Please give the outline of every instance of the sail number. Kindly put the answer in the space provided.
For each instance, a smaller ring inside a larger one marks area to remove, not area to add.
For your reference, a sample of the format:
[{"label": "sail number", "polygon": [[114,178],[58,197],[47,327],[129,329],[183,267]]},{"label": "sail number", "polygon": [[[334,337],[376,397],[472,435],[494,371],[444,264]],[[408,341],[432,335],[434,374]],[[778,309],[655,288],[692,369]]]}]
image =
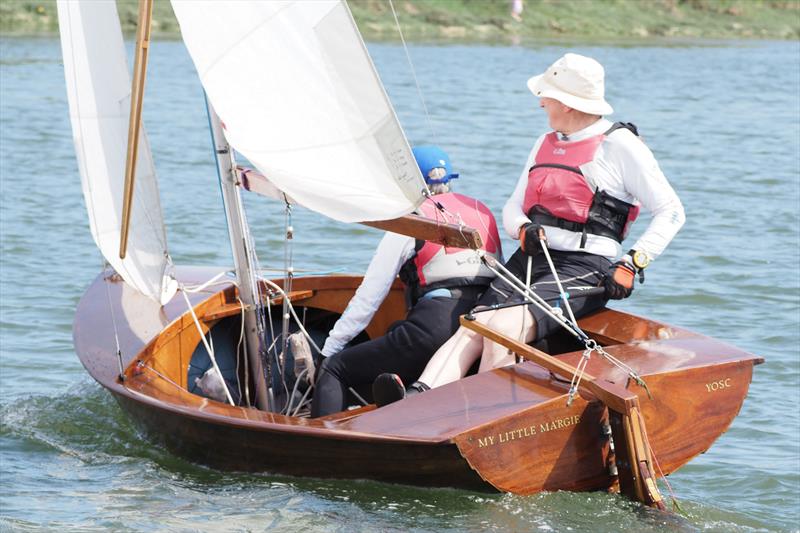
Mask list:
[{"label": "sail number", "polygon": [[710,383],[706,383],[705,386],[708,392],[714,392],[731,387],[731,378],[727,378],[725,379],[718,380]]}]

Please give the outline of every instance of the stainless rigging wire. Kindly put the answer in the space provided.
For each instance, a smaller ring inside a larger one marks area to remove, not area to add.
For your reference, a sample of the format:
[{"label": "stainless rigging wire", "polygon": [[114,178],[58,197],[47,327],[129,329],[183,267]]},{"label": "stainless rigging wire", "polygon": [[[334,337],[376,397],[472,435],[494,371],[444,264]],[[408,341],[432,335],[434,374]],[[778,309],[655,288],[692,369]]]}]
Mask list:
[{"label": "stainless rigging wire", "polygon": [[433,139],[438,143],[438,139],[432,123],[431,119],[422,91],[410,54],[407,44],[404,38],[399,19],[392,0],[388,0],[402,44],[414,81],[420,101],[422,105],[425,115],[428,128]]}]

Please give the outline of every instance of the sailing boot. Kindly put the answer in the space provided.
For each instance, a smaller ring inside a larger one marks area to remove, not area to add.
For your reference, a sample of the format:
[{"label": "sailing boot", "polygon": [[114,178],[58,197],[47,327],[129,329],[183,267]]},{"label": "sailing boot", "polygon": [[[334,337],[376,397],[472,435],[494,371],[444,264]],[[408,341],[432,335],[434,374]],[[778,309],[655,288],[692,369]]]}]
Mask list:
[{"label": "sailing boot", "polygon": [[406,389],[403,384],[402,380],[397,374],[385,373],[378,376],[372,386],[373,397],[377,406],[381,407],[410,396],[415,395],[430,390],[430,387],[423,382],[417,381],[412,384]]},{"label": "sailing boot", "polygon": [[374,381],[372,385],[372,391],[374,400],[377,406],[381,407],[405,398],[406,394],[405,388],[401,378],[397,374],[389,373],[382,373]]}]

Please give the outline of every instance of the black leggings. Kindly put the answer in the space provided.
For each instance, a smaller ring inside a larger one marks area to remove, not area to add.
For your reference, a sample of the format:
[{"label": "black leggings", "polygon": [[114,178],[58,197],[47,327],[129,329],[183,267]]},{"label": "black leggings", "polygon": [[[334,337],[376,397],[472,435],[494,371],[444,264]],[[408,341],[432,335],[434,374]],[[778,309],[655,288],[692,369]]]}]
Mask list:
[{"label": "black leggings", "polygon": [[474,305],[484,287],[465,287],[461,288],[462,298],[451,298],[441,297],[419,300],[404,319],[393,324],[383,336],[351,347],[325,359],[319,371],[312,404],[311,417],[317,417],[341,411],[347,407],[347,388],[372,383],[378,375],[387,372],[399,374],[404,383],[409,384],[417,380],[435,351],[450,338],[459,326],[459,316],[468,312]]},{"label": "black leggings", "polygon": [[[611,263],[608,259],[602,256],[581,252],[564,252],[551,250],[550,254],[560,281],[565,290],[575,287],[599,286]],[[551,270],[543,252],[539,251],[532,257],[531,287],[534,292],[555,307],[561,307],[560,294]],[[488,306],[500,304],[522,303],[525,299],[503,280],[496,278],[479,301],[478,305]],[[536,335],[532,342],[542,339],[560,327],[557,322],[535,305],[529,303],[528,307],[532,314],[536,323]],[[604,294],[569,300],[576,319],[602,308],[608,300]],[[514,275],[524,282],[526,277],[528,255],[519,248],[504,266]]]}]

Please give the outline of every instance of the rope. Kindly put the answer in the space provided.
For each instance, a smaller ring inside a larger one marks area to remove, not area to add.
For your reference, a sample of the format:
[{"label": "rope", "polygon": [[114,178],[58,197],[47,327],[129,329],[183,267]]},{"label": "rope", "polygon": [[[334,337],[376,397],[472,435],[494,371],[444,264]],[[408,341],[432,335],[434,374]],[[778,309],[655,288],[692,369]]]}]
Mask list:
[{"label": "rope", "polygon": [[[352,271],[352,268],[342,267],[326,270],[301,269],[295,268],[293,270],[293,274],[295,278],[299,275],[308,276],[313,276],[326,275]],[[265,267],[267,268],[261,268],[257,271],[262,275],[267,272],[283,272],[283,269]]]},{"label": "rope", "polygon": [[[224,271],[214,276],[203,284],[191,286],[180,285],[180,289],[189,307],[190,311],[215,368],[218,374],[223,377],[217,366],[212,347],[208,344],[186,294],[199,292],[211,286],[221,284],[231,284],[238,286],[235,280],[228,279],[223,281],[219,279],[228,273]],[[321,349],[310,335],[294,309],[286,290],[268,279],[261,280],[275,292],[282,296],[284,304],[288,310],[288,315],[294,318],[300,330],[313,348],[321,355]],[[299,401],[293,412],[291,411],[294,395],[298,388],[300,379],[306,370],[297,377],[297,381],[290,394],[284,380],[282,380],[288,398],[286,407],[283,411],[287,414],[292,412],[291,416],[295,416],[303,406],[313,386],[309,387]],[[238,373],[238,358],[244,333],[244,306],[239,298],[242,311],[241,328],[239,342],[237,346],[237,375]],[[273,343],[265,349],[267,353],[274,351],[279,340],[274,334],[274,330],[272,330]],[[365,406],[369,403],[355,391],[350,389],[356,398]],[[267,314],[271,317],[271,305],[269,305],[270,298],[268,296]],[[245,379],[249,381],[248,370],[249,366],[245,365]],[[249,389],[246,381],[245,397],[249,399]],[[232,406],[234,404],[226,386],[226,393]],[[269,323],[271,328],[272,322],[270,317]],[[283,376],[282,368],[278,368]],[[160,377],[169,380],[164,375]],[[239,391],[241,397],[241,387]]]},{"label": "rope", "polygon": [[[268,279],[263,279],[263,282],[283,297],[283,301],[287,308],[290,314],[294,319],[300,330],[313,348],[320,354],[323,353],[321,349],[307,331],[303,323],[298,316],[291,302],[287,292],[277,284]],[[297,390],[300,378],[303,374],[302,372],[296,379],[295,386],[290,395],[284,380],[282,378],[287,395],[287,407],[281,411],[288,415],[290,412],[295,391]],[[291,416],[296,416],[300,409],[303,405],[309,393],[314,388],[313,383],[305,392]],[[351,388],[350,391],[365,405],[369,405],[366,401]],[[273,331],[273,342],[268,349],[268,351],[272,350],[275,346],[277,342]],[[268,312],[272,305],[267,305]]]},{"label": "rope", "polygon": [[[524,343],[525,341],[526,321],[528,317],[526,306],[521,306],[522,314],[522,322],[520,334],[520,341]],[[528,256],[527,261],[526,274],[526,278],[525,285],[530,288],[531,283],[532,269],[532,256]],[[517,354],[516,359],[517,363],[521,362],[522,358]]]},{"label": "rope", "polygon": [[546,239],[544,236],[543,230],[541,230],[540,239],[541,248],[545,256],[551,271],[553,275],[562,300],[568,312],[572,322],[577,326],[577,321],[574,315],[568,300],[568,296],[564,290],[548,250]]},{"label": "rope", "polygon": [[186,292],[181,288],[181,293],[186,303],[191,315],[200,335],[200,337],[207,351],[215,371],[223,382],[226,396],[229,403],[235,406],[235,403],[231,396],[224,378],[217,364],[213,349],[209,344],[205,334],[202,330],[200,323],[189,300]]},{"label": "rope", "polygon": [[[240,203],[242,208],[238,210],[242,235],[247,253],[247,260],[249,268],[249,284],[251,288],[256,317],[256,333],[259,343],[259,355],[262,353],[260,349],[264,343],[264,336],[266,329],[264,322],[263,297],[256,273],[259,267],[255,244],[246,219],[244,203]],[[262,361],[265,365],[262,369],[262,375],[265,370],[267,374],[259,377],[265,380],[268,394],[267,407],[271,408],[271,397],[269,393],[272,382],[272,368],[270,359],[267,351]],[[235,150],[229,146],[229,154],[232,168],[237,168],[235,157]]]},{"label": "rope", "polygon": [[306,402],[308,395],[314,387],[314,384],[311,384],[307,389],[301,398],[296,409],[295,410],[291,415],[292,416],[297,416],[300,409],[308,402]]},{"label": "rope", "polygon": [[[283,296],[284,307],[290,312],[284,314],[284,320],[288,321],[288,315],[291,314],[303,335],[314,348],[317,352],[321,354],[321,350],[307,331],[303,323],[299,318],[293,306],[286,291],[272,281],[267,279],[263,279],[264,283],[268,285]],[[287,397],[287,406],[281,411],[288,415],[291,408],[292,399],[294,395],[294,390],[290,393],[281,372],[281,378]],[[284,347],[288,342],[288,335],[284,335],[283,341]],[[273,348],[277,341],[273,336],[274,340],[269,349]],[[299,380],[299,376],[296,376],[295,391]],[[298,410],[302,403],[303,399],[301,397],[301,404],[298,405]],[[271,309],[270,304],[266,308]],[[283,353],[286,353],[285,348]]]},{"label": "rope", "polygon": [[[261,359],[262,352],[264,331],[262,302],[260,287],[257,283],[255,268],[257,262],[252,239],[245,215],[245,209],[238,191],[234,188],[235,195],[231,200],[234,205],[238,206],[237,212],[238,226],[241,232],[241,243],[230,243],[235,247],[243,245],[247,255],[243,259],[247,264],[247,278],[249,289],[247,299],[252,301],[254,306],[257,346],[248,346],[248,352]],[[217,173],[222,191],[223,181],[220,159],[220,154],[227,153],[229,157],[230,171],[234,172],[237,167],[235,159],[235,150],[224,139],[224,135],[219,140],[215,134],[215,125],[219,120],[209,103],[207,97],[204,93],[207,106],[208,122],[211,133],[212,145],[215,159],[217,163]],[[269,359],[266,359],[267,380],[263,374],[255,379],[256,383],[261,384],[262,380],[266,381],[267,391],[267,409],[271,408],[271,403],[269,397],[269,389],[271,378]],[[238,360],[240,344],[237,348],[237,370],[238,368]],[[246,366],[246,373],[249,381],[249,373]],[[243,287],[238,287],[241,295]],[[249,393],[246,400],[249,406]],[[247,314],[243,311],[243,317]]]},{"label": "rope", "polygon": [[424,97],[421,88],[410,54],[407,44],[404,38],[400,23],[392,0],[389,0],[389,4],[394,18],[404,51],[412,74],[419,98],[425,114],[427,124],[431,135],[438,145],[439,144],[438,139],[435,133]]},{"label": "rope", "polygon": [[[494,245],[496,250],[501,250],[501,243],[496,241],[495,241],[494,237],[484,221],[483,217],[478,217],[478,219],[487,237]],[[479,212],[479,202],[477,199],[473,199],[474,201],[475,212]]]},{"label": "rope", "polygon": [[[279,339],[275,334],[273,321],[271,300],[273,293],[269,291],[265,293],[260,282],[261,278],[257,273],[264,271],[261,266],[256,252],[256,248],[252,240],[252,236],[248,231],[247,235],[250,253],[249,258],[252,268],[251,272],[253,276],[251,284],[257,292],[257,298],[255,302],[258,330],[258,338],[264,347],[267,329],[272,339],[271,344],[263,350],[264,359],[266,375],[262,376],[266,382],[269,390],[272,386],[272,363],[273,357],[277,365],[278,374],[285,392],[288,396],[288,389],[286,385],[280,360],[280,355],[277,351],[276,345]],[[288,209],[292,207],[284,194],[284,201]],[[287,272],[285,265],[283,269],[273,269],[277,271]],[[288,226],[287,231],[292,230]],[[286,252],[284,258],[286,261]]]},{"label": "rope", "polygon": [[347,389],[361,402],[363,406],[365,406],[369,405],[369,402],[368,402],[351,387]]},{"label": "rope", "polygon": [[[112,323],[117,357],[118,357],[119,371],[120,382],[125,380],[125,376],[121,350],[118,333],[118,328],[115,316],[114,307],[111,300],[109,284],[108,280],[103,280],[106,281],[105,285],[106,291]],[[104,261],[103,268],[108,268],[109,264]]]},{"label": "rope", "polygon": [[[646,390],[648,397],[652,398],[649,389],[644,381],[631,367],[609,354],[583,331],[577,324],[566,319],[560,309],[555,309],[542,298],[528,287],[524,286],[522,282],[495,259],[481,250],[478,250],[480,256],[485,265],[504,281],[515,291],[520,294],[529,302],[544,312],[570,333],[584,343],[586,349],[597,352],[615,366],[619,368]],[[573,381],[578,378],[574,376]]]},{"label": "rope", "polygon": [[173,385],[182,391],[185,391],[185,389],[177,383],[168,377],[158,371],[152,367],[142,363],[137,367],[147,370],[151,371],[164,380]]},{"label": "rope", "polygon": [[[650,455],[662,479],[666,485],[672,501],[673,507],[678,513],[683,513],[676,495],[661,467],[651,445],[650,446],[649,438],[646,432],[642,432],[647,447],[650,451]],[[645,423],[640,409],[637,413],[641,427],[645,427]]]},{"label": "rope", "polygon": [[[321,354],[323,350],[321,350],[307,331],[299,319],[293,307],[290,302],[288,307],[291,314],[295,319],[297,323],[299,328],[312,346]],[[282,295],[285,301],[289,300],[288,296],[282,288],[270,280],[264,279],[263,281]]]},{"label": "rope", "polygon": [[640,386],[644,388],[648,398],[653,399],[652,395],[645,381],[631,367],[607,352],[599,344],[595,349],[599,354],[618,368],[623,371]]},{"label": "rope", "polygon": [[[290,413],[294,396],[297,391],[299,387],[301,377],[308,373],[308,369],[304,369],[297,377],[296,375],[295,383],[291,393],[287,399],[287,404],[285,410],[284,410],[287,415]],[[300,401],[302,404],[302,397]],[[298,407],[299,408],[301,404],[299,404]]]},{"label": "rope", "polygon": [[231,284],[238,287],[238,284],[235,280],[231,279],[226,280],[223,282],[218,281],[221,277],[226,275],[229,271],[222,271],[211,278],[207,281],[199,285],[182,286],[183,290],[188,293],[195,293],[200,292],[204,290],[210,286],[221,284]]},{"label": "rope", "polygon": [[[236,372],[238,377],[239,369],[240,359],[244,359],[244,382],[245,392],[242,396],[241,384],[237,378],[237,389],[240,398],[244,397],[247,407],[251,406],[249,394],[249,362],[247,357],[241,357],[242,347],[245,329],[245,307],[241,299],[242,298],[236,297],[241,307],[240,320],[240,333],[236,351]],[[183,285],[182,290],[187,293],[195,293],[200,292],[212,286],[219,285],[232,285],[238,288],[238,282],[234,279],[230,278],[223,281],[219,281],[221,277],[227,275],[230,271],[222,271],[203,283],[198,285]]]},{"label": "rope", "polygon": [[580,328],[564,319],[563,315],[560,309],[554,309],[542,298],[528,287],[524,286],[523,282],[520,280],[494,258],[479,250],[478,252],[485,265],[497,275],[501,279],[511,286],[512,289],[523,296],[530,303],[535,305],[553,319],[560,325],[580,340],[584,342],[589,338]]},{"label": "rope", "polygon": [[[442,223],[454,223],[458,225],[459,233],[461,236],[464,243],[469,242],[464,232],[464,230],[467,226],[459,212],[454,213],[450,211],[441,203],[435,200],[432,193],[427,188],[423,191],[423,195],[434,204],[436,210],[433,214],[437,217],[434,220],[437,224]],[[491,234],[482,219],[479,219],[487,235],[491,238]],[[475,200],[477,212],[477,200]],[[443,218],[439,218],[440,214]],[[495,243],[497,247],[499,245]]]},{"label": "rope", "polygon": [[567,404],[568,408],[572,403],[577,393],[587,365],[593,350],[596,349],[596,343],[593,341],[590,342],[594,344],[591,347],[587,341],[587,347],[584,351],[571,380],[568,395]]},{"label": "rope", "polygon": [[242,397],[241,384],[238,379],[239,371],[239,362],[241,358],[244,362],[244,384],[245,392],[244,396],[245,400],[245,404],[249,407],[251,406],[249,395],[249,361],[246,353],[242,358],[242,345],[244,340],[245,330],[245,307],[241,299],[242,298],[236,298],[240,305],[240,335],[236,350],[236,363],[237,389],[240,400]]},{"label": "rope", "polygon": [[[291,204],[285,200],[285,233],[286,237],[284,241],[284,269],[285,273],[284,282],[284,291],[291,292],[293,277],[293,246],[292,248],[294,230],[292,224],[292,211]],[[289,324],[289,315],[288,310],[290,303],[288,297],[284,297],[282,308],[282,336],[281,351],[277,358],[278,368],[285,391],[286,395],[290,394],[283,378],[285,371],[285,359],[288,348]]]},{"label": "rope", "polygon": [[[567,406],[571,406],[579,387],[592,352],[597,349],[597,343],[590,339],[585,341],[586,348],[572,377],[570,388],[567,401]],[[568,296],[564,290],[554,264],[550,256],[545,235],[543,229],[539,228],[539,235],[540,247],[544,254],[559,291],[560,296],[567,310],[573,325],[578,328],[577,321],[569,303]]]}]

